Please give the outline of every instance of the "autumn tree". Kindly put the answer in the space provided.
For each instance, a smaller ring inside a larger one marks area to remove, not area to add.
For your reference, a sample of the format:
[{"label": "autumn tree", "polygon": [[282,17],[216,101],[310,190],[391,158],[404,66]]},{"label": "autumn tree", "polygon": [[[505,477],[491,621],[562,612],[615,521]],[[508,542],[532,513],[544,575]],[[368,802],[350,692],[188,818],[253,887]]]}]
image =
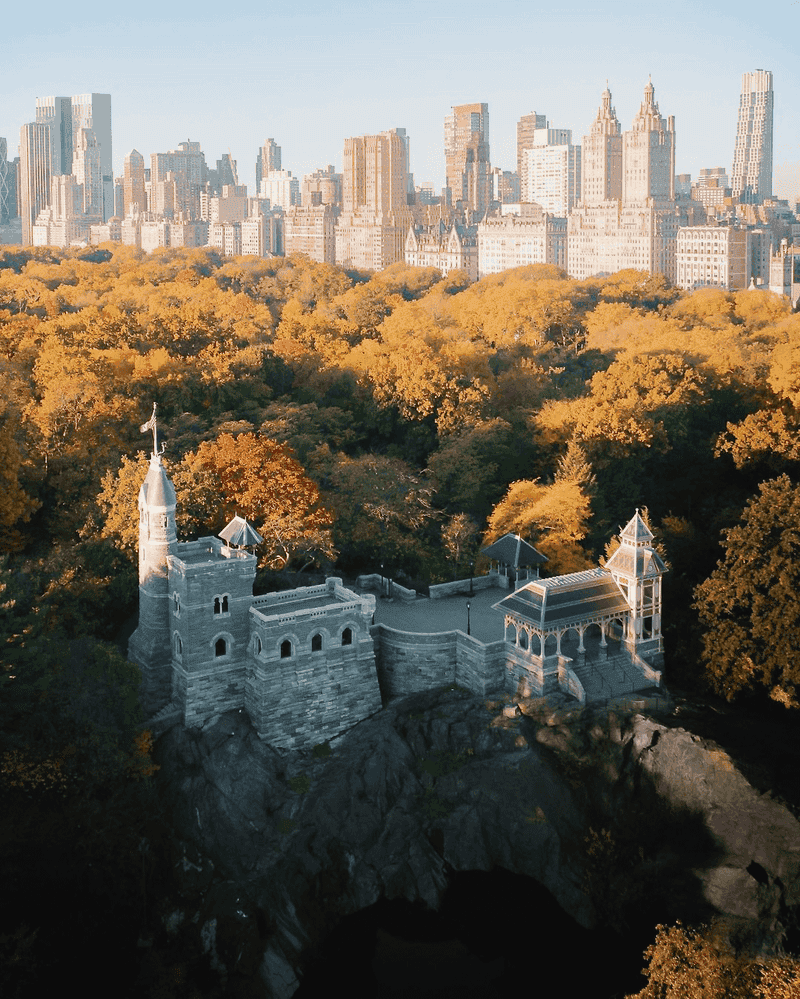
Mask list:
[{"label": "autumn tree", "polygon": [[479,526],[465,513],[457,513],[450,517],[442,529],[442,543],[449,559],[454,565],[454,580],[457,575],[459,567],[464,559],[474,560],[475,550],[475,542]]},{"label": "autumn tree", "polygon": [[800,962],[793,958],[753,956],[735,951],[723,924],[719,922],[697,928],[685,927],[679,922],[673,927],[657,926],[656,941],[644,952],[648,965],[642,972],[649,980],[644,989],[627,999],[755,999],[789,999],[800,994]]},{"label": "autumn tree", "polygon": [[587,534],[590,515],[590,500],[587,481],[566,474],[545,485],[538,480],[521,480],[511,484],[504,498],[496,506],[489,517],[485,543],[489,543],[510,531],[527,539],[548,557],[548,570],[554,575],[582,570],[589,567],[591,563],[580,544]]},{"label": "autumn tree", "polygon": [[343,561],[354,568],[375,567],[381,563],[411,572],[419,571],[426,547],[424,538],[426,529],[435,516],[431,503],[431,488],[411,466],[399,459],[376,454],[367,454],[356,457],[339,454],[331,456],[325,477],[326,499],[332,506],[335,514],[334,536]]},{"label": "autumn tree", "polygon": [[[293,563],[303,568],[318,559],[331,559],[335,557],[331,533],[332,515],[321,503],[318,488],[308,477],[287,446],[253,433],[223,434],[213,441],[205,442],[178,463],[162,459],[176,489],[178,526],[181,532],[195,535],[202,531],[218,532],[236,514],[246,517],[265,540],[258,550],[259,565],[280,570]],[[100,533],[114,539],[125,550],[134,551],[138,543],[137,497],[139,489],[147,473],[148,461],[141,453],[136,459],[124,457],[117,472],[105,474],[98,500],[103,522]]]},{"label": "autumn tree", "polygon": [[703,655],[708,681],[717,692],[729,700],[744,692],[765,687],[771,698],[788,707],[800,707],[800,651],[796,640],[800,625],[800,489],[785,475],[759,485],[759,495],[750,499],[744,509],[740,523],[727,532],[723,545],[725,556],[711,576],[695,589],[696,605],[703,631]]}]

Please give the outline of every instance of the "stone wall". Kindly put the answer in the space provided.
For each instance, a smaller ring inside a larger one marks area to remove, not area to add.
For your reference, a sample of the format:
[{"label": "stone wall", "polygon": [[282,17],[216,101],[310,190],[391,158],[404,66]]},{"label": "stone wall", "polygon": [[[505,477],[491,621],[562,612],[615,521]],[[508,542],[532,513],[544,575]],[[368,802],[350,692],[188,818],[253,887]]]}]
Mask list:
[{"label": "stone wall", "polygon": [[508,577],[495,573],[465,579],[455,580],[451,582],[431,585],[429,589],[430,599],[438,599],[457,594],[470,594],[470,585],[473,591],[494,588],[508,589],[510,585]]},{"label": "stone wall", "polygon": [[394,599],[398,598],[406,602],[414,601],[417,597],[417,591],[403,586],[388,577],[375,573],[357,576],[356,585],[362,589],[368,590]]},{"label": "stone wall", "polygon": [[375,646],[376,662],[381,692],[384,702],[390,698],[455,683],[480,695],[503,688],[507,643],[500,641],[486,645],[458,630],[431,634],[403,632],[378,623],[371,630]]},{"label": "stone wall", "polygon": [[373,643],[369,634],[362,632],[350,646],[332,648],[297,659],[265,660],[255,656],[248,669],[245,697],[248,713],[260,737],[273,746],[290,749],[309,748],[335,736],[380,710],[381,702],[373,658]]}]

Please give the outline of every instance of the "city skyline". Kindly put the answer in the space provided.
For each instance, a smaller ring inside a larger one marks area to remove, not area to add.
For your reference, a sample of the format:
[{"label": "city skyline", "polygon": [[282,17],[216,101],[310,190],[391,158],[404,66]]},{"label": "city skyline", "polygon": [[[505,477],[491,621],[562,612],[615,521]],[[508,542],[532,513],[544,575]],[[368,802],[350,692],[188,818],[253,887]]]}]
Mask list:
[{"label": "city skyline", "polygon": [[[630,126],[650,76],[662,105],[677,120],[676,172],[697,175],[701,168],[732,167],[742,73],[760,68],[773,72],[775,97],[774,192],[785,197],[800,194],[796,163],[800,160],[800,87],[791,40],[800,21],[800,4],[768,5],[756,24],[740,2],[715,12],[681,3],[671,9],[669,21],[653,24],[652,15],[629,2],[609,2],[600,10],[581,5],[559,13],[516,2],[496,3],[489,26],[483,7],[467,1],[454,19],[443,4],[389,3],[376,10],[351,0],[335,9],[311,2],[300,13],[265,14],[247,3],[222,24],[203,4],[142,5],[137,20],[111,18],[105,5],[78,2],[67,12],[53,5],[34,27],[18,9],[6,16],[8,62],[0,134],[8,138],[10,158],[16,155],[20,126],[32,120],[33,99],[51,94],[98,92],[112,94],[114,175],[122,176],[124,157],[135,147],[145,158],[189,140],[199,143],[210,165],[230,149],[242,183],[255,191],[255,160],[268,136],[283,149],[283,166],[299,178],[331,162],[341,171],[344,138],[404,127],[411,141],[411,166],[416,182],[431,181],[437,194],[445,184],[443,120],[455,105],[486,102],[491,118],[491,163],[506,170],[515,170],[517,120],[533,111],[546,116],[552,127],[571,129],[576,143],[589,133],[607,79],[623,129]],[[784,188],[786,163],[794,164],[792,191]]]}]

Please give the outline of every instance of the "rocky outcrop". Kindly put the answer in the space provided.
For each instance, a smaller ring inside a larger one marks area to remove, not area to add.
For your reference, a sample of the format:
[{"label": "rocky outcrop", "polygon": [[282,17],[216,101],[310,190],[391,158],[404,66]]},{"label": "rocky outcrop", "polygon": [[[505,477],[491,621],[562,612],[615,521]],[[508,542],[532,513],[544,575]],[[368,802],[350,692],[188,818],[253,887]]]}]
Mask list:
[{"label": "rocky outcrop", "polygon": [[718,912],[747,924],[760,947],[778,943],[800,895],[800,826],[784,806],[755,791],[721,748],[647,716],[598,708],[571,711],[546,702],[477,699],[458,688],[403,698],[327,745],[302,753],[276,751],[258,740],[244,712],[219,716],[197,732],[174,726],[159,739],[160,785],[186,847],[183,863],[190,904],[163,914],[176,926],[194,916],[206,951],[219,968],[237,969],[262,982],[265,996],[291,997],[321,941],[342,917],[372,905],[381,897],[415,899],[437,907],[450,871],[503,868],[537,879],[578,923],[588,927],[598,920],[623,925],[649,907],[655,919],[696,919]]}]

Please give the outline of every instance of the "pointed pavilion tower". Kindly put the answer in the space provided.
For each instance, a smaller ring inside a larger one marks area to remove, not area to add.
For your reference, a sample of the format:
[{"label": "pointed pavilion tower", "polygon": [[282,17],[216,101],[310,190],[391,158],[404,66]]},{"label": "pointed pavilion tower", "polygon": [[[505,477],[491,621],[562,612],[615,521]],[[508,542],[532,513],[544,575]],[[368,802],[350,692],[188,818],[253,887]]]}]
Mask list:
[{"label": "pointed pavilion tower", "polygon": [[171,630],[168,558],[177,546],[175,490],[157,453],[155,411],[151,421],[143,427],[154,431],[154,449],[151,455],[149,469],[138,495],[139,521],[139,625],[129,640],[128,658],[140,667],[143,678],[141,696],[146,714],[156,713],[171,700]]},{"label": "pointed pavilion tower", "polygon": [[609,559],[605,568],[612,576],[625,597],[630,608],[630,616],[626,624],[625,642],[630,650],[651,661],[663,655],[663,642],[661,630],[662,606],[662,577],[667,570],[663,561],[652,546],[654,536],[645,523],[638,510],[620,533],[620,546]]}]

